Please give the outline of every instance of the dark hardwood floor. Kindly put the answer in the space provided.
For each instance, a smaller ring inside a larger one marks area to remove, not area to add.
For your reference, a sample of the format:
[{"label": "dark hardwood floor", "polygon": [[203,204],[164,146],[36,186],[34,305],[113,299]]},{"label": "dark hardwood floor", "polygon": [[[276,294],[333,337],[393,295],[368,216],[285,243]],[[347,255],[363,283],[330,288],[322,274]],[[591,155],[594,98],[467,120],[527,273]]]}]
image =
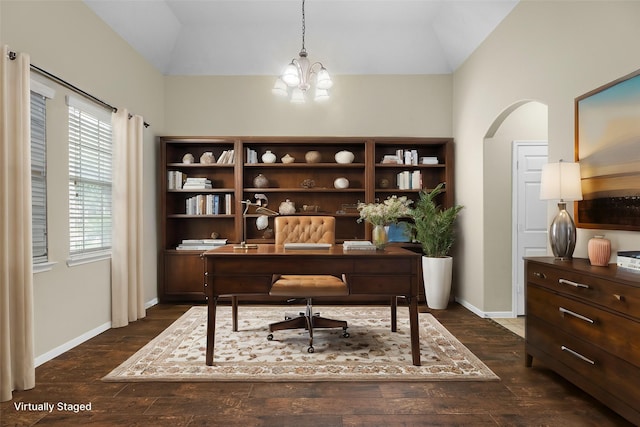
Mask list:
[{"label": "dark hardwood floor", "polygon": [[[158,305],[148,310],[147,317],[124,328],[109,330],[36,369],[36,389],[14,393],[14,400],[0,404],[2,426],[54,425],[59,426],[91,425],[144,426],[197,426],[201,425],[240,426],[367,426],[623,426],[631,424],[534,360],[534,368],[524,368],[524,340],[491,320],[480,318],[457,304],[451,304],[448,310],[434,312],[435,317],[502,379],[498,382],[346,382],[300,383],[103,383],[100,379],[159,333],[188,309],[188,305]],[[15,406],[22,402],[34,404],[43,403],[91,404],[91,411],[69,413],[17,410]]]}]

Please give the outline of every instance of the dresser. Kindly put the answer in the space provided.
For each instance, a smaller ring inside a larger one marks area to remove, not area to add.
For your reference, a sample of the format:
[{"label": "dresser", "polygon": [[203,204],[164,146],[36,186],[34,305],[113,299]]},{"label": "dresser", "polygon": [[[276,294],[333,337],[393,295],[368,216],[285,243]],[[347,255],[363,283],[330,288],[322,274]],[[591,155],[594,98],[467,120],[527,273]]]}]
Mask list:
[{"label": "dresser", "polygon": [[562,261],[549,257],[525,258],[526,292],[525,365],[531,367],[534,359],[542,365],[553,370],[602,402],[635,424],[640,425],[640,273],[622,269],[613,264],[606,267],[591,266],[587,259]]}]

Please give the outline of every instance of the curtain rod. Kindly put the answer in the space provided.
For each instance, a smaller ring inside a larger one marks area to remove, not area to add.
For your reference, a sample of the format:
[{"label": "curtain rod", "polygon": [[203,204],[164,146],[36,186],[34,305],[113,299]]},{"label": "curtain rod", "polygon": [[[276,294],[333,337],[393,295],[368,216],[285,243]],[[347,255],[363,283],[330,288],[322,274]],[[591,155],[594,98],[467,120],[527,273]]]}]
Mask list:
[{"label": "curtain rod", "polygon": [[[38,73],[87,98],[111,110],[116,113],[119,109],[88,93],[79,88],[72,84],[49,72],[33,64],[30,64],[30,68]],[[16,52],[10,51],[8,55],[10,60],[16,60]],[[145,128],[147,128],[151,125],[145,121],[144,124]],[[129,118],[133,117],[129,113]]]}]

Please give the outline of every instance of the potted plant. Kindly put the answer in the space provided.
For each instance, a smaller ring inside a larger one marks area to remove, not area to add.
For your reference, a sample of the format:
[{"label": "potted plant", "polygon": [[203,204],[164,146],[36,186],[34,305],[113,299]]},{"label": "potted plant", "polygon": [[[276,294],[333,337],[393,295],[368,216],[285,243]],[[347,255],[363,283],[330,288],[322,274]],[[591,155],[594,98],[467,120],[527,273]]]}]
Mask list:
[{"label": "potted plant", "polygon": [[438,309],[445,309],[448,303],[451,288],[452,266],[452,259],[449,252],[455,240],[455,230],[454,225],[456,218],[463,206],[457,205],[443,210],[435,201],[436,197],[441,193],[444,184],[440,183],[436,188],[429,192],[424,190],[420,192],[419,196],[411,215],[414,221],[413,225],[415,232],[416,240],[421,244],[423,255],[422,261],[426,300],[429,308]]}]

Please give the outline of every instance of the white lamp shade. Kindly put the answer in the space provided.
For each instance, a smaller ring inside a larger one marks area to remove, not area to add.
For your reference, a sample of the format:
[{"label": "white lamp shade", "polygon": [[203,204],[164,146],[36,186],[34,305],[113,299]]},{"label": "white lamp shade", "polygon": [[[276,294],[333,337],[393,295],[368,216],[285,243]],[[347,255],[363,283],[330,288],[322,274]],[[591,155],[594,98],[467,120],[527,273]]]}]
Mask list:
[{"label": "white lamp shade", "polygon": [[278,96],[282,96],[284,97],[288,96],[288,90],[287,86],[283,80],[279,78],[278,78],[275,83],[273,88],[272,89],[272,93]]},{"label": "white lamp shade", "polygon": [[560,161],[556,163],[550,163],[543,165],[540,186],[540,199],[545,200],[561,200],[565,201],[578,200],[582,200],[582,195],[580,173],[580,164]]},{"label": "white lamp shade", "polygon": [[291,87],[296,86],[300,84],[300,77],[298,69],[292,61],[286,68],[281,78],[287,85]]},{"label": "white lamp shade", "polygon": [[304,93],[301,89],[297,87],[293,89],[291,96],[291,102],[294,103],[305,103],[306,99]]},{"label": "white lamp shade", "polygon": [[316,88],[314,100],[318,102],[320,102],[325,101],[329,99],[329,94],[327,90],[325,89]]},{"label": "white lamp shade", "polygon": [[333,85],[333,83],[326,68],[322,67],[324,68],[319,69],[321,70],[317,73],[316,86],[319,89],[330,89]]}]

